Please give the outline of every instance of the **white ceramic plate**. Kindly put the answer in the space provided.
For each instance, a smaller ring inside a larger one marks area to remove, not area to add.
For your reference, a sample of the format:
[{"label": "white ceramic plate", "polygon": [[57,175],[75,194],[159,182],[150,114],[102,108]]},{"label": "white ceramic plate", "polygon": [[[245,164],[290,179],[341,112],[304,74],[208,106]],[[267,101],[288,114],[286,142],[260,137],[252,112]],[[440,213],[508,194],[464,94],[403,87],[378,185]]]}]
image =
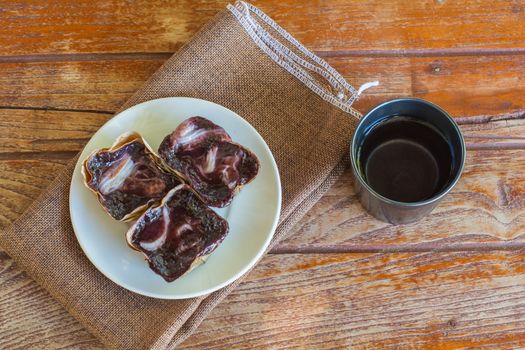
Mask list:
[{"label": "white ceramic plate", "polygon": [[[82,153],[74,171],[70,188],[70,212],[73,227],[80,245],[87,256],[100,272],[117,284],[139,294],[164,299],[181,299],[203,295],[221,288],[232,282],[253,266],[267,248],[277,225],[281,203],[281,191],[279,175],[275,161],[265,141],[249,123],[231,110],[211,102],[194,98],[174,97],[148,101],[133,107],[117,115],[100,128],[87,144]],[[119,135],[127,131],[138,131],[155,150],[166,135],[170,133],[184,120],[195,115],[202,116],[223,127],[231,136],[234,141],[247,147],[256,154],[260,162],[260,169],[257,178],[244,187],[229,206],[215,211],[228,220],[230,231],[223,243],[211,254],[207,262],[174,282],[168,283],[150,269],[142,254],[129,248],[124,236],[130,224],[116,221],[107,215],[92,192],[84,186],[80,169],[82,161],[95,149],[109,147]]]}]

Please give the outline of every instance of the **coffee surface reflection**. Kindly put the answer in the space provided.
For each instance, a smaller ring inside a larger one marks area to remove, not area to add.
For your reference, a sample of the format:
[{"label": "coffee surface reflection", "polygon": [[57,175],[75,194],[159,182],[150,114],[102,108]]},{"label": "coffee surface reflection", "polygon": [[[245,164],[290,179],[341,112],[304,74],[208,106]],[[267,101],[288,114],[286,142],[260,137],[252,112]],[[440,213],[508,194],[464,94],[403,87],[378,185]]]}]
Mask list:
[{"label": "coffee surface reflection", "polygon": [[416,202],[428,199],[441,191],[448,183],[451,173],[451,167],[453,155],[452,148],[441,133],[432,125],[422,120],[407,116],[392,116],[373,125],[367,130],[364,140],[358,151],[358,164],[360,172],[367,183],[379,194],[387,198],[401,202]]}]

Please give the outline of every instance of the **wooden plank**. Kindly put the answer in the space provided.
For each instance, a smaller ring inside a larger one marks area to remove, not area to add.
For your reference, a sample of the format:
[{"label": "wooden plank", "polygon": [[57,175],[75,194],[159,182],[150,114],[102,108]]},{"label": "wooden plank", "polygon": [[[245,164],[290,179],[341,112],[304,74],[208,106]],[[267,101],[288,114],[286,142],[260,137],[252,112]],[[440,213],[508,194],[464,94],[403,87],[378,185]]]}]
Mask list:
[{"label": "wooden plank", "polygon": [[0,77],[0,107],[44,108],[53,109],[101,111],[111,113],[117,110],[162,64],[163,60],[113,60],[109,61],[55,62],[25,63],[6,63],[0,65],[3,73]]},{"label": "wooden plank", "polygon": [[[518,109],[525,109],[525,102],[522,97],[525,93],[525,55],[504,55],[506,56],[424,57],[335,57],[327,59],[348,81],[357,86],[368,81],[378,79],[382,84],[367,91],[355,105],[360,111],[365,112],[373,106],[387,99],[403,96],[414,96],[429,99],[441,105],[454,116],[488,115],[508,112]],[[162,64],[163,60],[122,60],[63,62],[11,63],[0,64],[3,73],[0,77],[0,107],[37,108],[113,112],[119,108],[128,97],[132,95],[155,70]]]},{"label": "wooden plank", "polygon": [[19,153],[26,152],[45,152],[76,151],[80,150],[102,124],[103,125],[112,115],[97,113],[66,112],[18,109],[16,110],[0,110],[0,129],[2,133],[0,139],[0,152],[5,153],[15,152]]},{"label": "wooden plank", "polygon": [[443,57],[375,58],[347,58],[341,57],[330,59],[330,63],[339,71],[343,72],[345,78],[356,86],[372,80],[377,79],[381,82],[380,86],[368,90],[354,106],[364,113],[375,105],[387,99],[411,96],[427,99],[440,105],[452,115],[456,117],[463,117],[484,114],[489,115],[509,112],[519,109],[523,109],[525,105],[521,97],[525,91],[525,55],[519,56],[485,56]]},{"label": "wooden plank", "polygon": [[41,0],[28,2],[7,2],[2,5],[1,20],[4,25],[0,30],[0,46],[4,49],[2,55],[29,55],[46,53],[107,52],[173,52],[185,42],[205,23],[226,5],[227,1],[179,1],[167,4],[161,1],[138,1],[131,3],[112,1],[51,2]]},{"label": "wooden plank", "polygon": [[[327,2],[289,0],[280,2],[258,1],[253,2],[306,45],[315,50],[332,54],[336,51],[352,51],[356,54],[365,54],[371,50],[397,50],[399,54],[417,53],[422,50],[428,54],[435,50],[452,48],[461,51],[472,49],[502,49],[515,48],[524,49],[525,31],[522,26],[524,7],[521,3],[504,1],[458,3],[451,1],[369,1],[365,2],[336,0]],[[173,52],[189,39],[205,23],[230,1],[176,1],[168,4],[160,0],[125,3],[117,1],[106,1],[52,2],[39,0],[30,2],[12,1],[2,3],[0,38],[1,55],[29,55],[55,53],[169,52]]]},{"label": "wooden plank", "polygon": [[470,253],[370,254],[268,255],[264,260],[233,293],[210,314],[192,336],[179,349],[290,349],[320,349],[349,348],[358,350],[371,349],[462,349],[467,348],[514,349],[525,346],[525,266],[523,260],[523,251],[515,252]]},{"label": "wooden plank", "polygon": [[[315,349],[338,347],[396,349],[406,348],[431,349],[487,348],[494,349],[525,347],[525,301],[525,292],[523,251],[514,252],[466,253],[448,253],[268,255],[238,288],[217,307],[190,338],[182,345],[181,349],[227,349],[290,348]],[[10,261],[0,259],[0,292],[0,320],[4,320],[0,329],[0,344],[5,348],[43,348],[55,349],[66,347],[97,349],[102,346],[88,334],[42,290],[21,273]]]},{"label": "wooden plank", "polygon": [[80,150],[98,128],[111,117],[111,114],[20,109],[2,109],[0,113],[0,154],[0,188],[3,200],[0,204],[0,227],[6,226],[20,216],[31,203],[64,167],[67,162]]},{"label": "wooden plank", "polygon": [[13,222],[20,216],[56,176],[65,166],[68,159],[33,159],[29,160],[8,160],[0,161],[0,190],[2,194],[2,200],[0,204],[0,228],[4,227]]},{"label": "wooden plank", "polygon": [[77,321],[64,309],[42,288],[21,271],[13,261],[4,253],[0,251],[0,348],[5,349],[57,349],[61,348],[88,349],[103,349],[102,345]]}]

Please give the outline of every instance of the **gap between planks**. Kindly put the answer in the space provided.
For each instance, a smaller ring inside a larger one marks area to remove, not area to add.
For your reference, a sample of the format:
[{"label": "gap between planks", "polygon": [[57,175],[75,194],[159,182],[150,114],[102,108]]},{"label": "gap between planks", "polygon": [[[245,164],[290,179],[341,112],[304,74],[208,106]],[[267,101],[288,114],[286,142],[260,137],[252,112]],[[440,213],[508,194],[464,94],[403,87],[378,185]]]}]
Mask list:
[{"label": "gap between planks", "polygon": [[[512,55],[521,55],[525,54],[525,47],[523,48],[452,48],[430,49],[402,49],[380,50],[352,50],[314,51],[315,54],[321,57],[431,57],[454,56],[489,56]],[[112,60],[166,60],[175,52],[119,52],[117,53],[83,53],[61,54],[12,55],[0,56],[0,63],[18,63],[41,62],[68,62],[89,61]]]},{"label": "gap between planks", "polygon": [[454,56],[492,56],[515,55],[521,55],[525,54],[525,47],[523,48],[452,48],[430,49],[401,49],[379,50],[344,50],[322,51],[315,51],[316,54],[321,57],[431,57]]},{"label": "gap between planks", "polygon": [[499,251],[515,251],[525,249],[525,242],[512,241],[500,242],[460,243],[445,243],[437,241],[435,242],[429,242],[409,244],[357,244],[347,245],[343,244],[333,245],[301,245],[279,244],[268,252],[271,254],[336,254],[359,253],[400,253],[447,252],[462,252],[472,251],[476,252]]},{"label": "gap between planks", "polygon": [[0,152],[0,161],[9,161],[32,160],[69,160],[79,153],[79,150],[72,151],[49,151],[37,152]]},{"label": "gap between planks", "polygon": [[45,107],[22,106],[0,106],[0,110],[23,110],[42,111],[65,112],[88,113],[99,114],[112,115],[116,113],[112,111],[99,110],[87,109],[70,109],[51,107],[43,106]]},{"label": "gap between planks", "polygon": [[[519,109],[514,111],[491,115],[463,116],[455,116],[454,119],[458,125],[486,124],[486,123],[498,121],[512,120],[525,119],[525,109]],[[4,109],[7,110],[29,110],[48,111],[67,112],[90,113],[113,115],[117,112],[114,111],[85,109],[69,109],[52,107],[42,106],[44,107],[36,106],[15,106],[11,105],[5,106],[0,105],[0,110]]]},{"label": "gap between planks", "polygon": [[[25,152],[0,152],[0,161],[27,160],[42,160],[57,159],[68,160],[73,158],[80,150],[75,150],[73,151],[59,151]],[[486,151],[495,150],[516,150],[525,149],[525,142],[499,142],[495,143],[467,143],[466,146],[467,150],[482,150]],[[87,141],[87,139],[83,141]]]}]

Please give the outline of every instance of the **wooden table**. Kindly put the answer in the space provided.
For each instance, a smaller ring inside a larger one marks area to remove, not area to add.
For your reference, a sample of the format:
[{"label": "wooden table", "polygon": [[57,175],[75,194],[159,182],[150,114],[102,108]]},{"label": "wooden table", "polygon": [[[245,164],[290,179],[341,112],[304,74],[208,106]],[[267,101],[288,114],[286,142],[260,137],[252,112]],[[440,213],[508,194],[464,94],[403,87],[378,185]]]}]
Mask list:
[{"label": "wooden table", "polygon": [[[398,96],[417,96],[437,102],[458,119],[469,146],[465,173],[456,188],[432,214],[416,224],[395,227],[375,220],[365,213],[354,196],[351,177],[348,172],[298,224],[292,237],[275,248],[234,292],[202,324],[195,334],[183,344],[182,349],[245,348],[459,349],[464,348],[510,349],[525,346],[525,228],[525,3],[518,1],[459,2],[447,0],[425,1],[284,1],[253,1],[302,42],[340,71],[355,86],[378,78],[382,85],[369,91],[355,106],[363,112],[381,101]],[[0,6],[0,225],[6,226],[19,216],[91,136],[146,79],[203,24],[226,5],[226,1],[61,1],[4,1]],[[0,349],[82,348],[95,350],[103,346],[0,250]]]}]

